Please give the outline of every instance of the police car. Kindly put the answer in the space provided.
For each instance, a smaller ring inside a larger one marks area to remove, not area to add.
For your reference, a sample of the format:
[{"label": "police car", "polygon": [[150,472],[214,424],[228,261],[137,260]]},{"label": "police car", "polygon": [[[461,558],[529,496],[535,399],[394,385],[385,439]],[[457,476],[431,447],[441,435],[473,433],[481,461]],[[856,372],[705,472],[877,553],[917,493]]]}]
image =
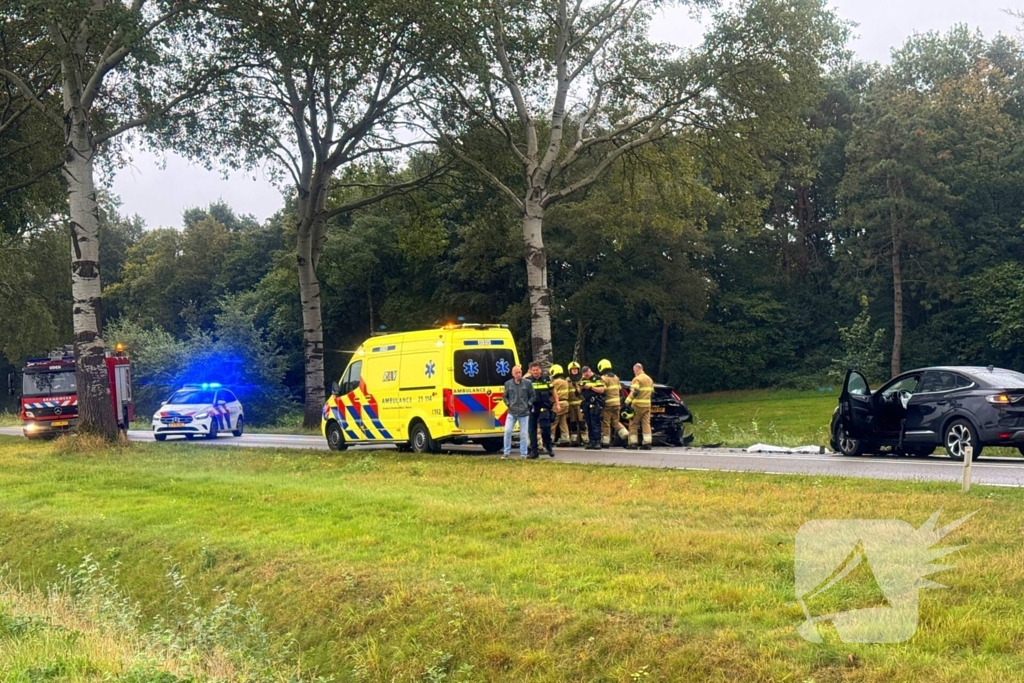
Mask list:
[{"label": "police car", "polygon": [[244,426],[244,412],[241,404],[232,392],[216,383],[205,383],[184,386],[167,399],[154,415],[152,423],[154,436],[157,441],[163,441],[170,435],[181,435],[190,440],[198,436],[213,439],[217,438],[219,432],[230,432],[237,437],[242,437]]}]

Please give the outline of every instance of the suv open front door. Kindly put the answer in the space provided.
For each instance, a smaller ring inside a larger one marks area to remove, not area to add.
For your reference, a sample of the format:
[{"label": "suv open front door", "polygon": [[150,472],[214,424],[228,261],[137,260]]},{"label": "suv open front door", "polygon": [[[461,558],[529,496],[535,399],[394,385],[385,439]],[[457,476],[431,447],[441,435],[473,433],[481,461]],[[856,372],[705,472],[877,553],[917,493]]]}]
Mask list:
[{"label": "suv open front door", "polygon": [[863,438],[875,431],[877,424],[874,408],[873,397],[866,379],[862,374],[854,370],[849,370],[847,374],[839,401],[843,428],[848,435],[853,438]]}]

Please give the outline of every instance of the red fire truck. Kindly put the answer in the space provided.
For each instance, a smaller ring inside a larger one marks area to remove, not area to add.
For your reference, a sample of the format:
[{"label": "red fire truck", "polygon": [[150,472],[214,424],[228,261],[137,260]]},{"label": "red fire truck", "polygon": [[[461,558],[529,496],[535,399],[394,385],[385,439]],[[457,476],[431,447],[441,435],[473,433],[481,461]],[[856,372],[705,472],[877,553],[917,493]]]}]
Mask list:
[{"label": "red fire truck", "polygon": [[[26,437],[33,438],[53,436],[74,430],[78,420],[78,403],[73,346],[66,346],[50,353],[47,357],[31,358],[26,363],[18,383],[16,374],[8,378],[11,395],[20,395],[20,416],[23,421],[23,430]],[[123,346],[118,345],[114,353],[108,352],[105,361],[112,399],[112,405],[120,428],[126,430],[134,416],[133,409],[129,359],[124,353]]]}]

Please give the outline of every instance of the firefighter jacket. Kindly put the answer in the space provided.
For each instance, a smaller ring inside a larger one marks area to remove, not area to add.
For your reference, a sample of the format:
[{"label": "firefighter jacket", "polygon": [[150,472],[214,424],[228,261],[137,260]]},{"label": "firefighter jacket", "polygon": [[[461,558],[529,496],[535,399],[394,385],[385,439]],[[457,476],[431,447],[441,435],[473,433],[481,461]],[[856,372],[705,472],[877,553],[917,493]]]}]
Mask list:
[{"label": "firefighter jacket", "polygon": [[632,379],[630,393],[626,400],[627,404],[634,407],[649,408],[654,390],[654,381],[645,373],[642,372]]},{"label": "firefighter jacket", "polygon": [[570,407],[579,407],[582,403],[582,390],[581,386],[582,378],[578,381],[569,381],[569,395],[568,402]]},{"label": "firefighter jacket", "polygon": [[558,397],[560,406],[559,415],[568,412],[570,401],[571,387],[569,382],[566,378],[559,377],[552,381],[553,388]]},{"label": "firefighter jacket", "polygon": [[606,387],[605,396],[605,406],[621,406],[621,385],[619,379],[615,373],[609,370],[603,374],[601,378]]}]

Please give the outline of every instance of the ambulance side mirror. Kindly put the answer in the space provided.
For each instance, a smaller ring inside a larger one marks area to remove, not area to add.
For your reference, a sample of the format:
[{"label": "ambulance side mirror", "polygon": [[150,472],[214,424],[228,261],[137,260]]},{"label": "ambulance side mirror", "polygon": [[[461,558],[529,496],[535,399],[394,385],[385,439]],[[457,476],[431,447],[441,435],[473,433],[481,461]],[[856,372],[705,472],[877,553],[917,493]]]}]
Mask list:
[{"label": "ambulance side mirror", "polygon": [[18,373],[10,373],[8,376],[8,391],[9,395],[14,396],[20,396],[20,384],[19,380]]},{"label": "ambulance side mirror", "polygon": [[335,381],[331,385],[331,396],[337,396],[341,394],[339,383]]}]

